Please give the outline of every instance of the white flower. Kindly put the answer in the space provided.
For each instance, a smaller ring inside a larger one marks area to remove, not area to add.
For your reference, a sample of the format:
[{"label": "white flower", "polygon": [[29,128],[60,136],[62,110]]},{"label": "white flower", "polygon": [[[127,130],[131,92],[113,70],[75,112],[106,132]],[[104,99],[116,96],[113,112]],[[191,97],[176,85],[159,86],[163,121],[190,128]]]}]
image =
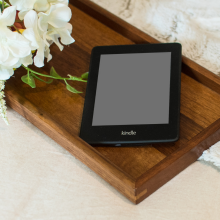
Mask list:
[{"label": "white flower", "polygon": [[60,44],[59,39],[60,37],[61,39],[62,44],[67,45],[68,45],[75,42],[75,40],[71,37],[72,29],[72,25],[68,23],[62,28],[54,28],[53,26],[49,25],[48,27],[48,31],[46,35],[47,40],[51,40],[52,41],[58,46],[61,51],[63,50],[63,45]]},{"label": "white flower", "polygon": [[63,45],[60,44],[59,39],[61,37],[61,42],[65,45],[72,44],[75,40],[71,36],[72,28],[71,24],[67,23],[71,18],[72,14],[70,8],[64,4],[54,4],[56,5],[51,5],[50,9],[46,13],[42,12],[37,14],[35,10],[31,10],[24,16],[24,24],[27,29],[23,32],[23,36],[31,42],[32,51],[37,49],[37,53],[34,59],[34,64],[38,67],[44,66],[44,58],[46,56],[48,63],[52,58],[49,47],[54,42],[58,46],[60,50],[63,50]]},{"label": "white flower", "polygon": [[[25,39],[22,35],[16,32],[12,32],[7,26],[10,26],[14,24],[16,12],[16,7],[12,6],[7,8],[3,11],[3,13],[0,12],[0,80],[4,80],[9,79],[11,75],[13,75],[14,71],[13,68],[17,68],[20,67],[22,59],[26,59],[31,53],[31,49],[29,45],[29,41]],[[25,63],[28,65],[28,62]]]},{"label": "white flower", "polygon": [[71,19],[72,14],[70,8],[67,6],[63,4],[55,4],[57,5],[52,5],[49,10],[45,13],[41,12],[38,14],[39,18],[39,27],[42,31],[46,32],[49,24],[56,28],[61,28],[65,26],[67,22]]},{"label": "white flower", "polygon": [[10,3],[15,6],[17,6],[17,10],[19,10],[19,17],[22,21],[24,18],[24,17],[28,11],[33,10],[37,11],[38,12],[47,12],[45,11],[49,10],[51,4],[56,4],[61,3],[67,5],[68,5],[69,1],[70,0],[10,0]]},{"label": "white flower", "polygon": [[49,10],[45,13],[41,12],[38,14],[39,18],[39,27],[41,31],[46,32],[46,39],[54,41],[60,49],[62,51],[63,47],[59,42],[58,38],[60,37],[63,44],[66,45],[73,43],[75,41],[71,36],[72,29],[72,25],[68,23],[71,18],[72,14],[70,8],[67,6],[63,4],[58,4],[54,5],[51,5],[50,10]]},{"label": "white flower", "polygon": [[[31,49],[37,51],[36,55],[34,59],[34,64],[38,67],[44,67],[44,57],[46,57],[48,62],[52,59],[52,55],[50,53],[50,46],[53,42],[58,46],[60,50],[63,50],[63,45],[61,44],[67,45],[73,43],[75,40],[71,37],[72,29],[72,25],[68,23],[72,15],[71,10],[68,6],[69,0],[10,0],[11,4],[15,5],[20,12],[19,15],[20,19],[24,19],[24,24],[26,28],[23,33],[23,35],[26,39],[30,41]],[[61,42],[60,44],[59,38],[61,38]]]},{"label": "white flower", "polygon": [[[34,50],[38,49],[37,50],[36,56],[34,58],[34,63],[37,67],[41,67],[44,66],[44,58],[46,50],[48,54],[49,43],[48,45],[46,45],[46,44],[43,39],[43,32],[39,30],[38,25],[38,17],[36,12],[32,10],[25,15],[24,20],[24,24],[26,28],[23,33],[23,36],[31,42],[31,49]],[[47,49],[46,46],[48,47]]]},{"label": "white flower", "polygon": [[4,90],[5,86],[4,82],[6,82],[4,80],[0,80],[0,91]]},{"label": "white flower", "polygon": [[9,125],[8,120],[6,112],[7,107],[6,106],[5,100],[3,99],[5,96],[3,90],[5,87],[5,83],[4,85],[5,81],[4,80],[0,80],[0,115],[8,126],[8,123]]}]

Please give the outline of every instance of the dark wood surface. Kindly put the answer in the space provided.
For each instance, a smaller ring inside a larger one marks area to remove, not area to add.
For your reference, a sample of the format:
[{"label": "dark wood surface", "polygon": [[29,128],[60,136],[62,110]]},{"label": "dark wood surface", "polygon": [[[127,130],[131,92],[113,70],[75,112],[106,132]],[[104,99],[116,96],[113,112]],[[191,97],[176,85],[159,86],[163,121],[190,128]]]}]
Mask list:
[{"label": "dark wood surface", "polygon": [[[180,140],[174,143],[154,144],[145,146],[131,147],[110,147],[98,146],[92,147],[78,137],[82,114],[86,84],[77,82],[71,84],[79,90],[83,91],[83,94],[73,94],[67,91],[64,84],[59,81],[54,81],[51,85],[46,85],[42,82],[37,82],[37,88],[33,89],[21,82],[20,77],[26,73],[21,67],[10,80],[6,83],[6,96],[7,104],[17,111],[54,140],[89,167],[134,203],[136,204],[140,202],[196,160],[202,153],[206,149],[219,140],[220,124],[220,98],[218,86],[220,84],[219,78],[193,62],[187,59],[185,64],[187,68],[183,69],[182,78],[180,130]],[[140,37],[152,43],[152,38],[121,20],[97,6],[86,1],[74,0],[74,6],[70,6],[73,14],[71,21],[74,30],[73,35],[76,40],[76,42],[60,52],[56,46],[51,46],[51,52],[53,56],[52,61],[39,71],[48,73],[51,66],[54,66],[58,73],[65,77],[68,74],[79,76],[88,70],[91,50],[94,46],[103,45],[134,44]],[[119,24],[118,29],[109,25],[105,25],[105,22],[112,24]],[[100,13],[108,17],[100,17]],[[101,19],[102,23],[98,22],[97,18]],[[92,11],[87,12],[90,6]]]}]

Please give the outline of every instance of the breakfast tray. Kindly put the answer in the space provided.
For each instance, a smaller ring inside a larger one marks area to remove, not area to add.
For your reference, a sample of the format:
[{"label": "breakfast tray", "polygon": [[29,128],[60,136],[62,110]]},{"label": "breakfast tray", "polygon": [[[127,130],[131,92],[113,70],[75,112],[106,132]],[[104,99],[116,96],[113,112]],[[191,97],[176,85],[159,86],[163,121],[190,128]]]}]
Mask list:
[{"label": "breakfast tray", "polygon": [[[220,140],[220,78],[187,58],[183,56],[181,91],[180,140],[174,143],[161,143],[143,146],[121,147],[91,146],[79,138],[79,134],[85,95],[86,83],[72,82],[77,90],[83,91],[82,95],[70,93],[62,82],[56,81],[47,86],[41,81],[36,82],[37,88],[33,89],[20,80],[21,76],[25,74],[25,70],[21,68],[16,71],[16,76],[7,81],[5,91],[7,104],[37,127],[90,168],[135,204],[139,203],[195,161],[201,156],[202,152]],[[55,45],[50,48],[54,59],[41,70],[46,75],[52,66],[64,77],[68,74],[79,76],[83,73],[88,71],[91,51],[94,46],[151,43],[158,43],[158,41],[93,3],[85,0],[71,0],[70,5],[73,16],[71,20],[73,27],[73,36],[77,42],[68,47],[61,53]]]}]

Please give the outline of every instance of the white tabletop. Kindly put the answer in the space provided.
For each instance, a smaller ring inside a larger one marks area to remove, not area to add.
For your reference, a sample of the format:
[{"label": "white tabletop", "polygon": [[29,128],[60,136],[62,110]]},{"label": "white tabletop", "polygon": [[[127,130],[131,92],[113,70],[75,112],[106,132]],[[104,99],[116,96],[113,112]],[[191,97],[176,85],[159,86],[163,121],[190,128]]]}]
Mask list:
[{"label": "white tabletop", "polygon": [[140,219],[175,220],[179,219],[188,220],[200,219],[209,220],[214,219],[219,220],[220,212],[220,171],[210,165],[199,162],[194,163],[138,205],[134,205],[96,174],[70,154],[46,135],[17,113],[13,109],[8,109],[8,114],[10,121],[10,126],[5,125],[3,121],[0,121],[0,219],[5,220],[13,219],[20,220],[42,220],[46,219],[50,220],[105,219]]}]

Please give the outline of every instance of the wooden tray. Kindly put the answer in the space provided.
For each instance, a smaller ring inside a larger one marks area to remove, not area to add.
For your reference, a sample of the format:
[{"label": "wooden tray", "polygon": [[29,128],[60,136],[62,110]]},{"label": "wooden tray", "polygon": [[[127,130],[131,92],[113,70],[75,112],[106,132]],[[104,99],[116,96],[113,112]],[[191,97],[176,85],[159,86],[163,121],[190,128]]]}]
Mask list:
[{"label": "wooden tray", "polygon": [[[86,85],[85,83],[71,84],[84,93],[79,95],[68,92],[62,82],[57,81],[50,85],[46,85],[41,82],[37,82],[37,88],[33,89],[21,82],[20,77],[26,73],[21,67],[16,73],[16,77],[12,77],[7,83],[6,88],[6,103],[23,116],[85,164],[104,179],[135,204],[140,202],[196,160],[202,153],[202,152],[220,139],[220,78],[187,58],[183,56],[182,90],[181,95],[181,110],[180,139],[177,143],[155,144],[146,146],[130,147],[104,147],[100,146],[92,147],[78,137],[82,114]],[[156,40],[89,1],[76,0],[70,1],[73,14],[71,22],[73,25],[73,35],[77,42],[66,48],[61,53],[55,45],[50,48],[53,55],[53,60],[41,71],[45,73],[49,72],[50,67],[54,66],[58,73],[64,76],[68,74],[79,76],[88,70],[91,50],[94,46],[103,45],[112,45],[142,43],[156,43]]]}]

